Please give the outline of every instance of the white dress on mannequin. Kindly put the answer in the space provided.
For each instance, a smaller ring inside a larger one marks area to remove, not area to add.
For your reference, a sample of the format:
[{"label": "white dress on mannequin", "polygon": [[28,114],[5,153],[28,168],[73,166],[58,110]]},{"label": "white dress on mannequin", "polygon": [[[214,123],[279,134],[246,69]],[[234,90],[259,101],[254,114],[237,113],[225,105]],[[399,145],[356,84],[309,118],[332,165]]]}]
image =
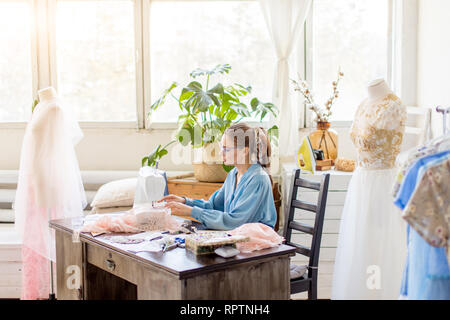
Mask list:
[{"label": "white dress on mannequin", "polygon": [[406,255],[406,226],[399,211],[393,204],[391,190],[397,172],[395,162],[401,148],[406,120],[406,108],[399,99],[391,92],[384,81],[374,84],[379,88],[369,88],[369,97],[359,107],[350,134],[358,153],[358,167],[354,173],[348,189],[342,217],[333,277],[332,299],[341,300],[391,300],[399,297],[402,274]]},{"label": "white dress on mannequin", "polygon": [[83,215],[83,210],[87,203],[74,147],[81,139],[83,135],[74,117],[68,108],[63,108],[52,87],[39,91],[40,102],[35,108],[26,130],[22,147],[18,184],[14,206],[15,212],[15,227],[22,239],[22,257],[23,261],[22,282],[22,299],[48,299],[50,279],[49,273],[50,261],[55,261],[55,246],[54,231],[50,229],[48,224],[49,220],[79,217]]}]

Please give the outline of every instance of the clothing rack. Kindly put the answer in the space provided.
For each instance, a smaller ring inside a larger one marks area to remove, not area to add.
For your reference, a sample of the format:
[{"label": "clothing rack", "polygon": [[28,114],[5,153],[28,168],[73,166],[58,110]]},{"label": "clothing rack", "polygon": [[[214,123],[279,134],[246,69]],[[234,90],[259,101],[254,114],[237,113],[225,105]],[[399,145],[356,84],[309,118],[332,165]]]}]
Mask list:
[{"label": "clothing rack", "polygon": [[438,106],[436,109],[436,110],[438,113],[442,113],[443,117],[443,134],[446,135],[448,130],[447,121],[447,115],[450,114],[450,107],[446,107]]}]

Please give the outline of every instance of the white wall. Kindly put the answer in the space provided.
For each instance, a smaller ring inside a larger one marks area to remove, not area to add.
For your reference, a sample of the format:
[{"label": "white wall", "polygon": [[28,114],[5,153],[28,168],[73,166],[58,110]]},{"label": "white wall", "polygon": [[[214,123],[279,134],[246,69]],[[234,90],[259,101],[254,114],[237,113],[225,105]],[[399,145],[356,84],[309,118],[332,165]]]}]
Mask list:
[{"label": "white wall", "polygon": [[[450,0],[419,0],[418,54],[417,98],[419,105],[434,108],[438,105],[450,106]],[[442,117],[433,111],[434,119],[433,131],[436,136],[442,134]]]},{"label": "white wall", "polygon": [[[173,130],[163,130],[161,129],[149,131],[130,129],[83,129],[85,136],[76,148],[79,163],[82,170],[139,170],[141,159],[159,144],[164,144],[170,141],[172,136]],[[19,167],[21,146],[25,129],[15,128],[0,128],[0,144],[2,152],[0,154],[0,170],[17,170]],[[160,169],[179,171],[183,171],[192,170],[191,165],[180,163],[180,145],[169,148],[169,155],[164,158],[160,165]],[[348,135],[348,129],[340,128],[335,129],[339,135],[340,156],[348,157],[354,159],[355,152]],[[301,136],[308,134],[311,130],[301,130]]]},{"label": "white wall", "polygon": [[[82,170],[139,170],[141,159],[159,144],[165,144],[171,140],[171,130],[140,131],[135,129],[83,129],[85,136],[76,148],[79,163]],[[15,170],[19,168],[20,150],[25,129],[16,128],[8,129],[0,128],[0,144],[2,151],[0,154],[0,170]],[[175,164],[171,161],[170,156],[167,156],[161,165],[162,169],[183,171],[190,170],[190,165],[181,165]]]}]

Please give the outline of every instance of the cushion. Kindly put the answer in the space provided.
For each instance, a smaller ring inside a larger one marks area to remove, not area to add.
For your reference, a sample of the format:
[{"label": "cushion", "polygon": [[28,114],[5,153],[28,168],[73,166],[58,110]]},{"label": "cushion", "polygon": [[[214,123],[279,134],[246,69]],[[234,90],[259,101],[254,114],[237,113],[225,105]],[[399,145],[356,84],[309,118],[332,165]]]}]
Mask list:
[{"label": "cushion", "polygon": [[301,278],[305,275],[308,269],[308,266],[304,265],[301,266],[293,264],[290,264],[290,279],[293,280]]},{"label": "cushion", "polygon": [[134,198],[137,182],[137,178],[129,178],[110,182],[101,186],[97,192],[91,204],[91,208],[100,208],[123,207],[132,207],[134,202]]},{"label": "cushion", "polygon": [[123,212],[128,211],[132,209],[132,206],[129,206],[125,207],[118,207],[102,208],[94,207],[90,212],[90,214],[102,214],[106,213]]}]

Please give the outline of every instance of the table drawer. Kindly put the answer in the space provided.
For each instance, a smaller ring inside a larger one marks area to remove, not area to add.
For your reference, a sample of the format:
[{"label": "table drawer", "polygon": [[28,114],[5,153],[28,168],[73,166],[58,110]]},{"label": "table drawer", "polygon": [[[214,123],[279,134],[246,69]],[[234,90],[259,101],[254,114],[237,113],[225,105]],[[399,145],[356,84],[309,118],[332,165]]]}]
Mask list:
[{"label": "table drawer", "polygon": [[169,193],[178,195],[179,196],[184,196],[190,198],[197,199],[201,199],[208,200],[214,192],[221,188],[222,184],[212,183],[189,182],[183,181],[180,182],[176,180],[172,181],[168,181],[168,187]]},{"label": "table drawer", "polygon": [[140,266],[138,262],[120,253],[109,250],[92,244],[87,244],[87,262],[105,271],[128,281],[136,285],[138,275],[140,270]]}]

